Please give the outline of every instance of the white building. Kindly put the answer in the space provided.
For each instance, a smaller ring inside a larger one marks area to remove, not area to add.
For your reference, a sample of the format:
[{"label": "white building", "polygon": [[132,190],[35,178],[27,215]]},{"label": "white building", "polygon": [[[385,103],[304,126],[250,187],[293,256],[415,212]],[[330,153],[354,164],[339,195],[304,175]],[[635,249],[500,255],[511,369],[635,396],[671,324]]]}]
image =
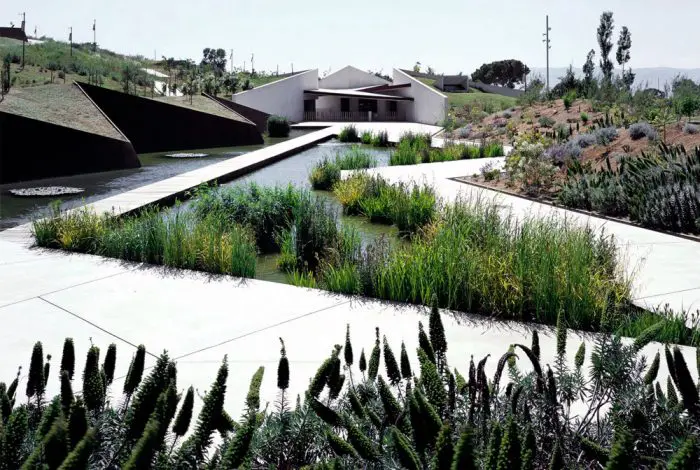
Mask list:
[{"label": "white building", "polygon": [[447,97],[435,89],[428,86],[398,69],[393,69],[393,80],[389,81],[351,66],[347,66],[323,78],[319,77],[317,69],[305,71],[283,79],[249,90],[234,94],[232,100],[236,103],[273,115],[285,116],[292,122],[313,121],[404,121],[435,125],[444,120],[447,114]]}]

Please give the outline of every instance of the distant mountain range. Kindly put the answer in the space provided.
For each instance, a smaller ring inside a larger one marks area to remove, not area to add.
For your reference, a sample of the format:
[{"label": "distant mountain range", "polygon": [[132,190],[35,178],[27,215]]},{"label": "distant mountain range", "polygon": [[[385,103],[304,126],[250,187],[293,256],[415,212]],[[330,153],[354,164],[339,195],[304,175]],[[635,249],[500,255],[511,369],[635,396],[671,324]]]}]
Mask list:
[{"label": "distant mountain range", "polygon": [[[637,68],[633,67],[633,71],[636,75],[634,86],[639,86],[663,89],[666,82],[670,85],[674,78],[679,75],[683,75],[691,79],[696,82],[700,82],[700,68],[688,69],[663,67]],[[554,86],[565,73],[568,67],[550,67],[550,85]],[[540,75],[545,81],[546,72],[546,68],[542,67],[531,67],[530,78],[536,75]],[[574,71],[580,78],[583,74],[581,68],[574,67]],[[619,72],[618,67],[615,71]]]}]

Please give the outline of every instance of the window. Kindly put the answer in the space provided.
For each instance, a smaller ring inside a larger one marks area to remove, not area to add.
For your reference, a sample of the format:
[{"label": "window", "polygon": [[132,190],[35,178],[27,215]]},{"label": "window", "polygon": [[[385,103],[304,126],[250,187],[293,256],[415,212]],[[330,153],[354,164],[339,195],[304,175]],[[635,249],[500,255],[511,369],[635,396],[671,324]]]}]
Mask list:
[{"label": "window", "polygon": [[341,112],[349,112],[350,110],[350,102],[349,98],[341,98],[340,103],[341,108]]},{"label": "window", "polygon": [[360,112],[364,112],[371,111],[371,112],[376,113],[378,109],[377,102],[377,100],[365,99],[360,99],[359,102],[359,106],[358,108]]}]

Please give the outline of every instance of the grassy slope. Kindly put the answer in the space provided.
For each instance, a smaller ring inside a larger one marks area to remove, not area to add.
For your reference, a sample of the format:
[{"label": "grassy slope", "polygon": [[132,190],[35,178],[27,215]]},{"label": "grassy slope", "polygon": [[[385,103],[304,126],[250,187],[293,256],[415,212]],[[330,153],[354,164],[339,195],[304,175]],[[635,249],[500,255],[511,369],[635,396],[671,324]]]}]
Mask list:
[{"label": "grassy slope", "polygon": [[[494,94],[484,93],[479,90],[472,89],[469,93],[455,93],[443,92],[448,98],[448,102],[451,108],[460,108],[467,104],[472,104],[476,102],[483,103],[488,102],[493,103],[493,106],[499,109],[504,109],[515,106],[516,102],[515,98],[498,95]],[[419,78],[417,79],[429,86],[434,86],[435,80],[426,78]]]}]

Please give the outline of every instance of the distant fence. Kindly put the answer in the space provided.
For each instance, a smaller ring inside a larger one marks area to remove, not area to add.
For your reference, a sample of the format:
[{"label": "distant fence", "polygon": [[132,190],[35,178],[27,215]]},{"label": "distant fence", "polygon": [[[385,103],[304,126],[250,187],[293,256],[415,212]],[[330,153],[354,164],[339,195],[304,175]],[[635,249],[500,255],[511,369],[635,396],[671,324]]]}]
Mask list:
[{"label": "distant fence", "polygon": [[394,112],[374,113],[366,111],[343,112],[339,111],[312,111],[308,112],[304,112],[304,121],[311,121],[344,122],[390,122],[405,121],[405,117],[402,113]]}]

